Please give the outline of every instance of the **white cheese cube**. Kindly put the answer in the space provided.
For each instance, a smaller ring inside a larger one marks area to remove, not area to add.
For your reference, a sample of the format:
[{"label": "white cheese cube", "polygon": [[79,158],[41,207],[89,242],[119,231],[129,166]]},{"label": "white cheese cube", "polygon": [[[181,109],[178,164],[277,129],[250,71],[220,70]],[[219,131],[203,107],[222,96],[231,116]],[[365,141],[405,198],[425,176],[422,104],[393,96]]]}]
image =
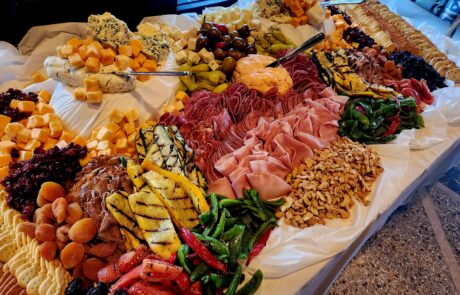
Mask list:
[{"label": "white cheese cube", "polygon": [[187,48],[191,50],[195,50],[196,48],[196,42],[197,38],[189,38],[187,44]]},{"label": "white cheese cube", "polygon": [[176,41],[172,38],[169,38],[169,36],[166,40],[169,45],[172,46],[175,42]]},{"label": "white cheese cube", "polygon": [[217,70],[220,66],[216,61],[217,60],[213,60],[209,63],[208,64],[208,65],[211,69],[213,71]]},{"label": "white cheese cube", "polygon": [[172,52],[176,53],[180,51],[185,47],[181,45],[179,41],[178,41],[174,43],[171,47]]},{"label": "white cheese cube", "polygon": [[185,50],[181,50],[181,51],[174,53],[175,58],[177,63],[180,64],[182,64],[186,62],[187,60],[187,55]]},{"label": "white cheese cube", "polygon": [[171,29],[172,33],[172,37],[177,41],[178,40],[182,37],[182,32],[176,27],[172,27]]},{"label": "white cheese cube", "polygon": [[202,55],[202,57],[203,61],[208,64],[215,60],[214,57],[214,56],[213,52],[207,52]]},{"label": "white cheese cube", "polygon": [[201,59],[198,53],[195,52],[191,50],[187,50],[187,62],[190,64],[194,65],[199,63]]}]

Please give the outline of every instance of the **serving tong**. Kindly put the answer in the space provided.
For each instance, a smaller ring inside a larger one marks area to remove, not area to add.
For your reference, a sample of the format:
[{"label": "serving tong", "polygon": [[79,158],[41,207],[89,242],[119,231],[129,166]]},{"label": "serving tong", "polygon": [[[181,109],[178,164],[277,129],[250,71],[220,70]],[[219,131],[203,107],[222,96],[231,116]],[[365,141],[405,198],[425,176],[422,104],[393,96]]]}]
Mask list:
[{"label": "serving tong", "polygon": [[132,71],[126,72],[121,72],[114,71],[110,72],[106,72],[103,74],[112,74],[123,77],[127,77],[131,75],[138,76],[138,75],[157,76],[186,76],[191,75],[191,72],[187,71],[165,71],[145,72],[136,72]]},{"label": "serving tong", "polygon": [[325,7],[333,5],[353,4],[359,4],[364,2],[366,0],[325,0],[327,1],[322,1],[318,4],[322,7]]}]

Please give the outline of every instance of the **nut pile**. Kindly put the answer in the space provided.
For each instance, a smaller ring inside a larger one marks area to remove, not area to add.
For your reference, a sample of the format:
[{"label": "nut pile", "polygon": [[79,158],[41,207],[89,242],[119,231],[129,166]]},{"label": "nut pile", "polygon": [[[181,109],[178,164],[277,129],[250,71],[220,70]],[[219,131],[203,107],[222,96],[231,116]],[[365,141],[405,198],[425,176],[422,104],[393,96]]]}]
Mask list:
[{"label": "nut pile", "polygon": [[348,218],[355,199],[368,206],[367,196],[371,193],[372,184],[383,170],[379,157],[376,152],[360,144],[343,137],[324,150],[316,150],[313,157],[305,159],[304,163],[294,169],[287,177],[287,181],[291,186],[291,193],[284,197],[285,202],[277,213],[277,218],[285,217],[285,223],[293,226],[304,228],[320,223],[325,225],[325,219],[340,218]]}]

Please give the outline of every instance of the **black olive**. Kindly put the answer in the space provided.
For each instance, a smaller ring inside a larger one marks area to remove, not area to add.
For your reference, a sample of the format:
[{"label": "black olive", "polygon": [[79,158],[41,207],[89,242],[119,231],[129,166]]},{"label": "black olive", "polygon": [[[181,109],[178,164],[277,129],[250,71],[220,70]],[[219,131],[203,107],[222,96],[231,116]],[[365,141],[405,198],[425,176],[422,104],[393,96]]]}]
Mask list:
[{"label": "black olive", "polygon": [[250,29],[248,25],[246,24],[242,25],[238,30],[239,36],[243,38],[247,38],[248,37],[250,33]]},{"label": "black olive", "polygon": [[215,58],[215,59],[219,60],[223,60],[227,55],[227,54],[224,50],[220,48],[216,48],[213,53]]},{"label": "black olive", "polygon": [[126,289],[119,289],[115,291],[114,294],[115,295],[126,295],[128,294]]},{"label": "black olive", "polygon": [[65,295],[77,295],[86,294],[86,291],[84,287],[83,286],[83,282],[81,278],[75,278],[77,279],[73,279],[68,285],[65,290]]},{"label": "black olive", "polygon": [[197,39],[196,44],[196,50],[197,52],[201,50],[201,49],[206,47],[208,44],[208,38],[204,36],[201,36]]},{"label": "black olive", "polygon": [[240,36],[239,35],[238,31],[233,31],[230,35],[231,38],[235,38]]},{"label": "black olive", "polygon": [[239,37],[235,37],[232,41],[232,47],[233,47],[239,50],[244,50],[247,44],[246,40],[243,40],[245,39]]},{"label": "black olive", "polygon": [[234,70],[236,66],[236,60],[232,57],[229,56],[229,57],[224,58],[222,65],[222,69],[225,74],[231,74]]},{"label": "black olive", "polygon": [[257,49],[255,45],[250,45],[245,48],[245,53],[246,55],[253,54],[257,54]]},{"label": "black olive", "polygon": [[243,55],[240,51],[234,48],[230,48],[232,49],[229,49],[227,54],[231,57],[235,59],[235,60],[239,60],[239,59],[244,56]]},{"label": "black olive", "polygon": [[207,33],[207,37],[211,40],[217,42],[221,40],[222,36],[221,32],[216,28],[214,26],[213,28],[209,29]]}]

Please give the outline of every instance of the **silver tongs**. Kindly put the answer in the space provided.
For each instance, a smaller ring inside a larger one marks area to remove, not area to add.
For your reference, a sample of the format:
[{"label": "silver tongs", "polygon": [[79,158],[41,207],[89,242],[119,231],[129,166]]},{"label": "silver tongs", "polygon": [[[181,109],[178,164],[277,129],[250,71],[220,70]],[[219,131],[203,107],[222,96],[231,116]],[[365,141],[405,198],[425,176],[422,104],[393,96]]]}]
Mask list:
[{"label": "silver tongs", "polygon": [[297,55],[298,54],[303,52],[309,48],[312,47],[323,40],[324,40],[325,37],[324,33],[321,32],[314,35],[314,36],[307,40],[297,48],[289,52],[289,53],[273,62],[267,65],[266,67],[276,67],[280,65],[285,61]]},{"label": "silver tongs", "polygon": [[115,71],[111,72],[107,72],[104,74],[113,74],[119,76],[125,77],[131,75],[137,76],[138,75],[157,76],[186,76],[191,75],[191,72],[187,71],[166,71],[146,72],[136,72],[132,71],[128,72],[118,72]]},{"label": "silver tongs", "polygon": [[364,2],[366,0],[325,0],[327,1],[322,1],[318,4],[322,7],[326,7],[332,5],[352,4],[359,4]]}]

